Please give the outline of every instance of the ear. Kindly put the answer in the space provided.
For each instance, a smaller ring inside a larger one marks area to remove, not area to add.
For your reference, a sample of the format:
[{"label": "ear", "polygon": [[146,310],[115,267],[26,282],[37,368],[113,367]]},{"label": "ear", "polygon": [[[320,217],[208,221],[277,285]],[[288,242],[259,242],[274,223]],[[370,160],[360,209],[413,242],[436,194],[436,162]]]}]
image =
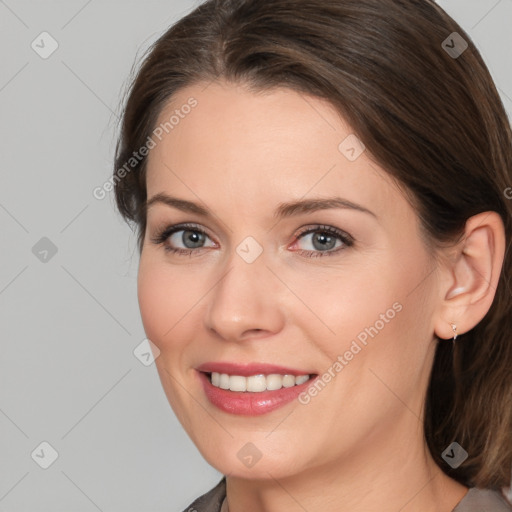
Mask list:
[{"label": "ear", "polygon": [[494,299],[503,263],[505,251],[505,232],[503,222],[499,214],[492,211],[487,211],[474,216],[467,220],[464,235],[460,242],[446,251],[443,267],[440,291],[440,303],[435,319],[434,332],[440,339],[452,339],[454,334],[451,324],[456,324],[458,335],[469,331],[481,321],[489,310]]}]

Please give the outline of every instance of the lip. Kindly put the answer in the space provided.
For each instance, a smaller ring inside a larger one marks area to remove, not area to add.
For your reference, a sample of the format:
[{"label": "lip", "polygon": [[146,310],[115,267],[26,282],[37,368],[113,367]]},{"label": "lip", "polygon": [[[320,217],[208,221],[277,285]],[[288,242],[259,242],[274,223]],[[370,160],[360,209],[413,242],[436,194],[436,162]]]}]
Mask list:
[{"label": "lip", "polygon": [[198,371],[208,373],[215,372],[248,377],[254,375],[263,374],[267,375],[272,374],[287,374],[296,376],[316,374],[315,372],[308,370],[299,370],[271,364],[261,363],[255,363],[243,364],[227,362],[210,362],[201,365],[196,368]]},{"label": "lip", "polygon": [[[246,416],[257,416],[269,413],[293,401],[317,379],[319,375],[284,368],[273,365],[266,365],[254,364],[242,366],[225,363],[213,364],[205,364],[197,369],[197,375],[203,387],[206,396],[211,403],[222,411],[230,414]],[[282,388],[278,390],[259,392],[235,392],[219,388],[212,385],[208,375],[211,371],[246,376],[261,374],[279,373],[295,375],[315,375],[304,383],[288,388]],[[199,368],[209,368],[214,366],[214,370],[200,370]],[[222,367],[225,370],[219,371]]]}]

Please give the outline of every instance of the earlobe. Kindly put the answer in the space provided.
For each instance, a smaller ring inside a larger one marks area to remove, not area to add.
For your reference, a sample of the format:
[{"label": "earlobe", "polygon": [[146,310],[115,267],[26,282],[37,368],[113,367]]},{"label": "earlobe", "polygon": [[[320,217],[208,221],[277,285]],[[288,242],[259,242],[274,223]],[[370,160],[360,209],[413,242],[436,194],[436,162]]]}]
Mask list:
[{"label": "earlobe", "polygon": [[456,324],[459,334],[467,332],[479,323],[489,310],[493,302],[503,263],[505,248],[505,235],[503,221],[497,212],[484,212],[470,218],[466,223],[464,237],[457,247],[456,252],[447,269],[449,277],[441,291],[443,294],[440,314],[436,322],[435,332],[440,338],[449,339],[453,337],[452,324]]}]

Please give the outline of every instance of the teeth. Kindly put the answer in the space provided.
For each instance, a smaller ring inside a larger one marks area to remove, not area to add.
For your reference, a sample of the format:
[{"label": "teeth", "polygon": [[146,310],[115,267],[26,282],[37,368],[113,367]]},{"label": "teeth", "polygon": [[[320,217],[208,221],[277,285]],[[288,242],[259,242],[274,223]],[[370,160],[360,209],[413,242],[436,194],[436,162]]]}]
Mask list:
[{"label": "teeth", "polygon": [[297,385],[301,384],[305,382],[309,379],[309,375],[302,375],[304,376],[300,376],[296,377],[295,382]]},{"label": "teeth", "polygon": [[285,375],[275,374],[265,375],[261,374],[248,377],[242,376],[223,374],[216,372],[211,372],[211,381],[213,386],[232,391],[241,392],[260,392],[268,390],[278,390],[283,387],[287,388],[305,383],[311,376],[305,375],[296,376],[287,374]]}]

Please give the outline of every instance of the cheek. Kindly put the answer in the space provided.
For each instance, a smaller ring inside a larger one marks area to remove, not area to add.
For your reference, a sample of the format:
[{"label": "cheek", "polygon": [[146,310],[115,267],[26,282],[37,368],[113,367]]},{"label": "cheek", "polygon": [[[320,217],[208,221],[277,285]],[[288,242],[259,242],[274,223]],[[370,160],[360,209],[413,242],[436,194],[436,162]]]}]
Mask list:
[{"label": "cheek", "polygon": [[323,352],[334,362],[339,355],[347,354],[351,366],[367,365],[376,361],[381,365],[394,360],[414,360],[422,356],[410,341],[415,336],[421,335],[421,319],[417,320],[419,315],[428,316],[429,305],[425,298],[429,280],[418,286],[419,276],[425,273],[426,263],[420,254],[409,254],[400,258],[390,253],[386,258],[376,259],[358,268],[354,266],[323,276],[317,275],[315,279],[308,278],[302,283],[303,297],[309,308],[316,315],[306,312],[296,320],[310,333],[313,325],[324,335],[316,337],[322,345]]},{"label": "cheek", "polygon": [[318,331],[344,343],[356,337],[361,333],[360,339],[364,341],[364,330],[375,325],[380,332],[387,328],[390,324],[400,317],[404,296],[405,285],[402,277],[380,266],[373,269],[342,268],[338,271],[325,274],[309,275],[300,283],[295,275],[297,293],[310,311],[305,311],[303,305],[298,305],[296,312],[302,313],[297,320],[302,323],[307,320],[310,326],[312,319]]},{"label": "cheek", "polygon": [[180,337],[179,333],[186,324],[187,317],[194,314],[194,307],[201,296],[201,291],[192,276],[187,277],[185,272],[178,272],[170,267],[142,254],[139,269],[137,283],[137,290],[139,306],[144,329],[149,339],[162,351],[171,347]]}]

